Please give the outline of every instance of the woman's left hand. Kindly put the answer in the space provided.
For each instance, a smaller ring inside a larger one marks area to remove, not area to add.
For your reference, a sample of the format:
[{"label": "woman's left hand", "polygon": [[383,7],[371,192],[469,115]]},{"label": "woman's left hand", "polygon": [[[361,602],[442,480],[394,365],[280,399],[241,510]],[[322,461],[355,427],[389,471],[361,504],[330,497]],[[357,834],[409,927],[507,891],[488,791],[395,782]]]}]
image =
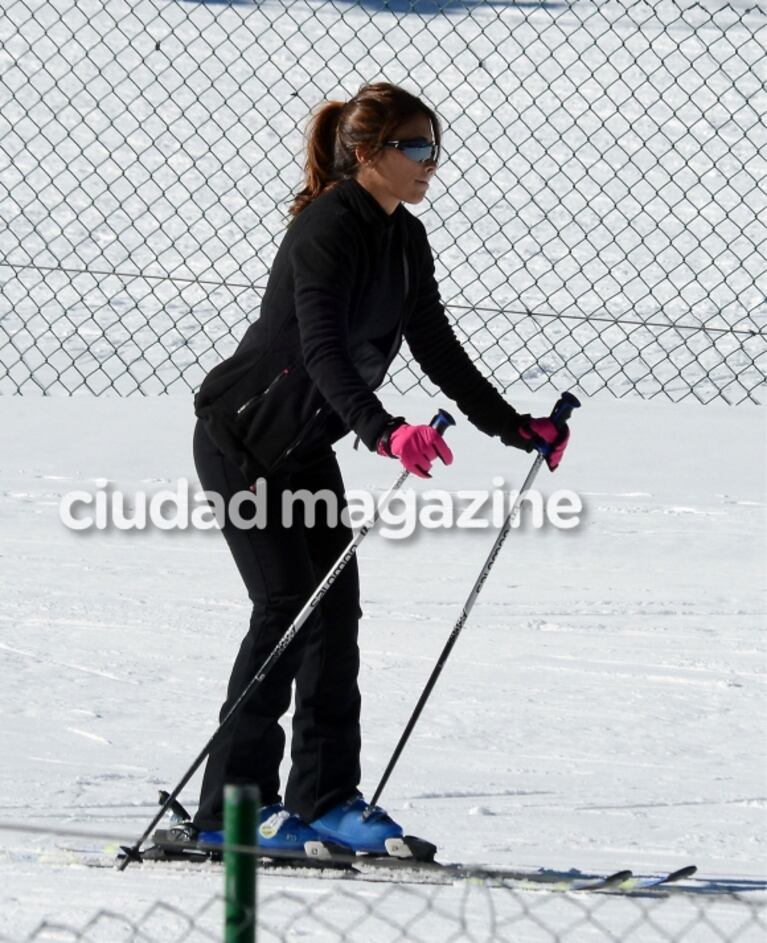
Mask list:
[{"label": "woman's left hand", "polygon": [[569,440],[569,427],[565,424],[561,427],[557,426],[551,418],[531,418],[527,416],[522,416],[517,432],[520,438],[529,444],[544,456],[550,470],[554,471],[559,465]]}]

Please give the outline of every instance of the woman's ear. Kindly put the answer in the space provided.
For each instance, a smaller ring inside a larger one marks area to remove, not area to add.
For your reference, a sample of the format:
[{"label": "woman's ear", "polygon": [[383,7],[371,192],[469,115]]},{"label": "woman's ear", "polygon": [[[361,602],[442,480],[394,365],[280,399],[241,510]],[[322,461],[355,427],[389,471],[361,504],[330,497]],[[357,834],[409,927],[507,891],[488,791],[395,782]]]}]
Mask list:
[{"label": "woman's ear", "polygon": [[359,166],[370,165],[375,160],[371,155],[370,149],[363,145],[360,145],[355,148],[355,156]]}]

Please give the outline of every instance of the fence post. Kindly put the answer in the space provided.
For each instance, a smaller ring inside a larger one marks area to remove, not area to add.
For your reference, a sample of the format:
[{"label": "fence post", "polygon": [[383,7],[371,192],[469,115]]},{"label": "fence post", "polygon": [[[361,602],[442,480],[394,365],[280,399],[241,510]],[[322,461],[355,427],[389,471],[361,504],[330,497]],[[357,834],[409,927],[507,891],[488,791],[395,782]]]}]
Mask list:
[{"label": "fence post", "polygon": [[[225,877],[225,943],[256,943],[256,855],[239,852],[224,851]],[[226,785],[224,797],[224,833],[225,845],[246,845],[251,846],[255,845],[259,800],[259,793],[256,786]]]}]

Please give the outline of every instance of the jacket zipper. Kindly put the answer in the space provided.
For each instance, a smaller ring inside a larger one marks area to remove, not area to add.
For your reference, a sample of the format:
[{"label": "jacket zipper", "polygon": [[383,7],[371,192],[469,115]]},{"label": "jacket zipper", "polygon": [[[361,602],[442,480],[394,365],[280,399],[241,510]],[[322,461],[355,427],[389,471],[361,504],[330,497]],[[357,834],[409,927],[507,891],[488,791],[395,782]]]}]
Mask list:
[{"label": "jacket zipper", "polygon": [[326,406],[319,406],[304,425],[298,435],[274,461],[271,466],[271,470],[275,468],[287,458],[300,444],[305,437],[310,427],[321,413],[325,411]]},{"label": "jacket zipper", "polygon": [[265,389],[251,397],[244,403],[237,408],[235,415],[240,416],[249,407],[267,396],[278,382],[290,373],[292,365],[283,369],[268,385]]}]

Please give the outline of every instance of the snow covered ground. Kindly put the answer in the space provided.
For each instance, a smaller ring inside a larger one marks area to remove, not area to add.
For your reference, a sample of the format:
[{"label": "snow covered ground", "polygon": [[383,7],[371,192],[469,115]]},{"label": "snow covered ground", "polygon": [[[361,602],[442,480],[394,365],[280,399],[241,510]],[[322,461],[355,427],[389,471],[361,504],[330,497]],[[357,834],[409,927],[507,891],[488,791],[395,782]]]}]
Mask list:
[{"label": "snow covered ground", "polygon": [[[488,865],[650,871],[697,863],[702,875],[764,887],[767,876],[767,699],[765,695],[765,416],[762,408],[650,403],[594,397],[573,417],[573,444],[555,478],[543,472],[540,489],[573,488],[585,501],[581,525],[570,532],[525,526],[512,533],[382,800],[408,830],[437,841],[441,858]],[[154,810],[157,788],[174,784],[212,731],[229,666],[248,618],[247,600],[220,534],[211,531],[71,532],[59,520],[60,497],[73,489],[97,490],[96,478],[129,492],[175,486],[178,477],[196,479],[189,448],[193,421],[190,397],[120,398],[0,398],[3,447],[0,453],[0,653],[3,681],[0,687],[0,820],[23,825],[80,828],[136,839]],[[444,529],[397,541],[373,535],[360,546],[365,616],[362,625],[364,724],[363,787],[370,795],[493,540],[493,531]],[[221,890],[220,872],[179,873],[133,868],[123,874],[73,865],[64,850],[78,840],[0,831],[0,933],[19,941],[45,917],[78,926],[102,907],[138,919],[156,899],[195,911]],[[530,458],[486,439],[465,421],[449,433],[457,461],[437,474],[431,487],[489,489],[496,474],[518,487]],[[384,490],[396,476],[396,466],[343,443],[338,447],[349,488]],[[334,884],[278,876],[261,877],[267,924],[279,925],[292,905],[272,899],[279,890],[315,902]],[[326,918],[354,923],[356,907],[382,893],[378,885],[340,885],[322,907]],[[440,889],[440,906],[470,913],[469,927],[486,926],[489,903],[481,889]],[[427,419],[442,400],[383,393],[387,406],[417,421]],[[613,929],[637,914],[634,903],[611,901],[599,918]],[[518,407],[546,413],[555,394],[519,395]],[[348,939],[395,940],[384,924],[370,924]],[[684,927],[688,905],[674,898],[663,913]],[[566,927],[568,898],[549,905],[549,918]],[[520,922],[509,940],[551,939]],[[446,939],[429,911],[421,939]],[[512,897],[493,896],[496,913],[516,906]],[[607,939],[583,928],[564,940]],[[417,900],[408,896],[389,911],[403,915]],[[316,924],[306,938],[331,940]],[[218,924],[218,904],[206,910],[212,927]],[[194,806],[197,779],[182,798]],[[622,940],[659,940],[649,931]]]}]

